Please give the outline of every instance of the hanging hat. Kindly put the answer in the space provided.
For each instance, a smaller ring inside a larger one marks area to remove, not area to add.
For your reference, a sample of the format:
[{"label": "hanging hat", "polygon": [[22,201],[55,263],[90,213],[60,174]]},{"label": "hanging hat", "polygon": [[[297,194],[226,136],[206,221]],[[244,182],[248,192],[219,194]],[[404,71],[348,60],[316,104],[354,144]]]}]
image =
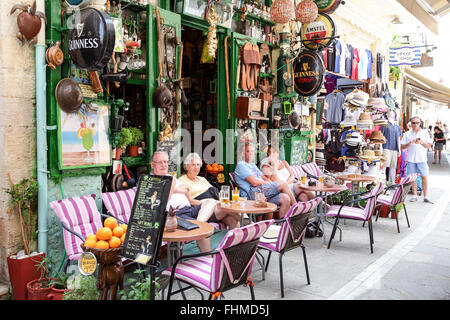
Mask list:
[{"label": "hanging hat", "polygon": [[72,113],[76,112],[80,109],[83,99],[82,91],[78,83],[73,80],[69,78],[65,78],[60,80],[56,87],[55,91],[55,95],[57,102],[59,106],[64,112],[68,113]]},{"label": "hanging hat", "polygon": [[370,113],[366,112],[362,112],[357,122],[359,124],[373,124],[373,122],[371,118]]},{"label": "hanging hat", "polygon": [[369,101],[371,103],[372,107],[372,109],[382,112],[388,112],[388,108],[387,107],[384,99],[382,98],[370,98]]},{"label": "hanging hat", "polygon": [[376,157],[374,150],[370,150],[366,149],[363,154],[358,156],[361,160],[370,161],[378,160],[381,158],[377,156]]},{"label": "hanging hat", "polygon": [[377,126],[383,126],[388,124],[388,123],[387,119],[383,118],[379,118],[374,120],[373,121],[374,125]]},{"label": "hanging hat", "polygon": [[370,143],[376,144],[377,143],[383,144],[386,143],[386,139],[383,134],[378,130],[376,130],[372,132],[369,138],[370,139]]},{"label": "hanging hat", "polygon": [[343,121],[340,123],[345,127],[357,126],[356,125],[356,121],[353,114],[354,113],[348,112],[345,116]]}]

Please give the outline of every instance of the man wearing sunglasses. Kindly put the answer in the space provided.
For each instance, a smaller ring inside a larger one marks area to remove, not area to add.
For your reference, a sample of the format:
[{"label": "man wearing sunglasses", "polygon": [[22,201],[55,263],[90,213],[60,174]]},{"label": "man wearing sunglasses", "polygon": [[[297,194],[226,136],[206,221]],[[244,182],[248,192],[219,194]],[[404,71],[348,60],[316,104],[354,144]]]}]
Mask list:
[{"label": "man wearing sunglasses", "polygon": [[[424,202],[429,203],[433,202],[427,197],[428,179],[427,150],[432,148],[432,141],[427,131],[428,130],[421,129],[421,120],[418,116],[411,119],[411,129],[403,135],[401,142],[401,150],[407,149],[407,166],[408,174],[417,173],[422,177],[422,183],[424,198]],[[413,196],[409,201],[414,202],[418,200],[417,195],[417,185],[415,181],[412,186]]]}]

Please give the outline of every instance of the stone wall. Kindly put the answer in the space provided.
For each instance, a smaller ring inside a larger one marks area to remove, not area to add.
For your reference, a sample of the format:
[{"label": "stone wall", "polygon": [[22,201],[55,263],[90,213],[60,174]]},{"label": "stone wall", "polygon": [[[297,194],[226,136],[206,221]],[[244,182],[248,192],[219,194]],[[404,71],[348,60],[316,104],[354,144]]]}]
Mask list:
[{"label": "stone wall", "polygon": [[18,29],[16,22],[18,11],[14,15],[9,15],[10,10],[15,3],[30,4],[32,0],[1,0],[0,5],[0,118],[0,175],[0,282],[6,281],[8,277],[6,260],[7,256],[15,253],[23,247],[17,215],[10,205],[9,195],[4,191],[10,186],[8,176],[9,172],[14,183],[19,182],[22,178],[31,176],[35,167],[36,151],[35,128],[35,68],[34,47],[22,46],[16,36]]}]

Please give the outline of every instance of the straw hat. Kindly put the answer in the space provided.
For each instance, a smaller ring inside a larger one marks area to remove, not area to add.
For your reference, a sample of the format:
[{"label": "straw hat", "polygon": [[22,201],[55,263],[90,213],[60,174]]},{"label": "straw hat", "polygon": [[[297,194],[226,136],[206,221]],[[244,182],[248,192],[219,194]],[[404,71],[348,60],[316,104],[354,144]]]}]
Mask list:
[{"label": "straw hat", "polygon": [[373,122],[371,118],[370,113],[366,112],[362,112],[360,115],[359,119],[357,122],[357,126],[363,128],[369,127],[373,126]]},{"label": "straw hat", "polygon": [[373,141],[377,142],[381,142],[386,143],[386,139],[383,134],[378,130],[376,130],[372,132],[369,138],[372,144]]},{"label": "straw hat", "polygon": [[388,110],[387,106],[386,106],[384,98],[370,98],[368,101],[368,106],[369,104],[372,108],[373,109],[382,112],[387,112]]},{"label": "straw hat", "polygon": [[358,156],[361,160],[372,161],[381,159],[380,158],[380,157],[375,155],[375,154],[374,150],[370,150],[366,149],[363,154]]},{"label": "straw hat", "polygon": [[388,123],[387,119],[384,118],[381,118],[373,120],[373,122],[375,126],[383,126],[388,124]]}]

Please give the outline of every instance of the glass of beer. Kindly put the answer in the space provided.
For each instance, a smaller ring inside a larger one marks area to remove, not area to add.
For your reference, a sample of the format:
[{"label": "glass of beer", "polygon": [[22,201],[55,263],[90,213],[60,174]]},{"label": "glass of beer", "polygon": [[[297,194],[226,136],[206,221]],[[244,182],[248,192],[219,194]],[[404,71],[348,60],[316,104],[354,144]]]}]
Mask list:
[{"label": "glass of beer", "polygon": [[319,176],[319,185],[323,186],[323,176]]},{"label": "glass of beer", "polygon": [[224,190],[221,190],[219,193],[219,198],[222,206],[223,205],[228,205],[230,204],[230,200],[229,189],[228,191]]},{"label": "glass of beer", "polygon": [[236,187],[234,190],[233,188],[232,197],[232,201],[234,202],[238,202],[239,198],[239,191]]},{"label": "glass of beer", "polygon": [[306,185],[306,175],[302,175],[301,178],[301,183],[302,185]]}]

